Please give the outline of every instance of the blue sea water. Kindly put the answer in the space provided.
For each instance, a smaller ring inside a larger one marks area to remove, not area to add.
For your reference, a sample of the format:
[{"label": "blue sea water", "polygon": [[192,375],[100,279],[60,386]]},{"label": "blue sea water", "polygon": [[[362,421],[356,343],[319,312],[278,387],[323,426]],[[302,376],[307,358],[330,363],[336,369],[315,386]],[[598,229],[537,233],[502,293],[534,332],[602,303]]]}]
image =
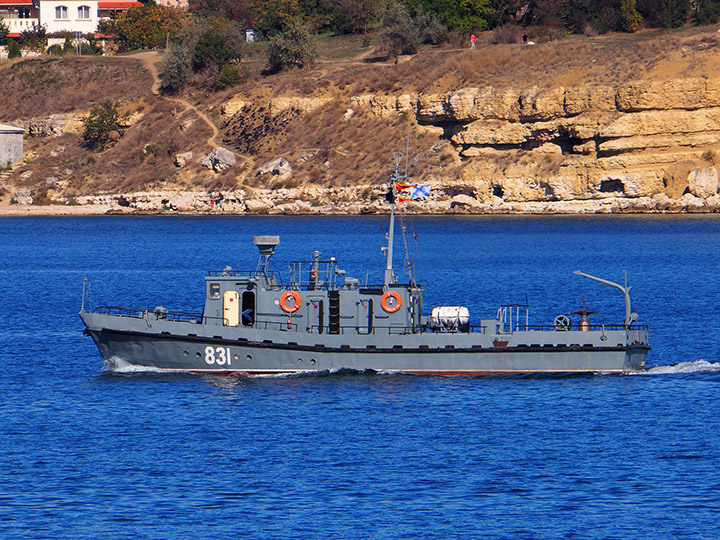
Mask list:
[{"label": "blue sea water", "polygon": [[[620,292],[571,274],[577,269],[622,283],[626,269],[635,311],[650,328],[651,350],[647,374],[452,378],[344,372],[308,376],[246,379],[106,369],[91,340],[83,335],[79,316],[83,277],[92,280],[92,303],[200,312],[203,300],[202,277],[206,270],[254,268],[257,260],[252,234],[279,234],[282,240],[271,263],[278,270],[318,249],[363,282],[381,280],[384,218],[156,218],[152,217],[0,218],[0,300],[4,309],[0,329],[0,538],[230,538],[445,539],[449,538],[716,539],[720,536],[720,295],[720,221],[715,217],[616,217],[541,217],[415,218],[404,223],[412,270],[426,289],[425,306],[466,304],[474,318],[493,316],[499,304],[529,300],[531,323],[548,324],[557,315],[579,308],[584,297],[600,322],[622,321],[624,304]],[[405,268],[403,235],[398,231],[396,269]]]}]

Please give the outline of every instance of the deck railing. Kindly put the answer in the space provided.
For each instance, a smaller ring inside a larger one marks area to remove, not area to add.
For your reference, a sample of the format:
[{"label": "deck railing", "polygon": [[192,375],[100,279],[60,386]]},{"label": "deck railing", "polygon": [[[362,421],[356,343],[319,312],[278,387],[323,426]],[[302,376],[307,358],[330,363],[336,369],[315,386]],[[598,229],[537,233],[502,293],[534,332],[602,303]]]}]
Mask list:
[{"label": "deck railing", "polygon": [[[153,310],[116,306],[102,306],[95,309],[94,312],[132,318],[145,319],[149,321],[164,320],[223,326],[227,324],[227,320],[221,317],[211,317],[195,313],[162,310]],[[396,326],[381,326],[373,325],[372,329],[366,326],[350,325],[339,327],[338,335],[398,335],[432,333],[464,334],[471,333],[487,334],[487,327],[483,325],[470,326],[464,330],[454,330],[438,329],[427,326],[418,327]],[[256,320],[253,327],[264,330],[297,332],[303,328],[301,324],[282,321]],[[648,325],[594,324],[588,327],[586,331],[606,332],[611,331],[648,331]],[[536,325],[518,328],[514,328],[514,332],[528,333],[533,332],[564,332],[551,325]],[[308,330],[313,334],[324,335],[330,334],[328,325],[311,325]],[[501,331],[500,334],[509,334],[509,331]]]}]

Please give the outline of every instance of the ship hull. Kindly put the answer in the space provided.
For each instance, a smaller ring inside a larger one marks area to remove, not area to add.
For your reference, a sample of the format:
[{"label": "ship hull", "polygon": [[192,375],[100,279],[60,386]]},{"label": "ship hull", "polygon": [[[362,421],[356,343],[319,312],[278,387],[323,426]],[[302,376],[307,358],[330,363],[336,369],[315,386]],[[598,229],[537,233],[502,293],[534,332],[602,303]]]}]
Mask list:
[{"label": "ship hull", "polygon": [[312,371],[329,371],[344,369],[443,375],[467,375],[536,373],[633,372],[642,371],[649,349],[646,345],[586,346],[559,343],[555,345],[484,347],[479,346],[431,348],[427,346],[364,347],[315,345],[236,340],[218,337],[203,337],[102,328],[85,331],[92,337],[105,361],[111,364],[119,360],[131,365],[162,369],[230,375],[290,374]]}]

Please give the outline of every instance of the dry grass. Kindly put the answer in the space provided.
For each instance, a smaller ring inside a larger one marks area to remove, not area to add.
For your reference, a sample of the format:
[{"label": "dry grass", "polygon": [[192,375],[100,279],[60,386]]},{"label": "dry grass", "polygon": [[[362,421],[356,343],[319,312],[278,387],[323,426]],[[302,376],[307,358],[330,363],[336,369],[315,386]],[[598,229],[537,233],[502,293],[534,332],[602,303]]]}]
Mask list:
[{"label": "dry grass", "polygon": [[[199,158],[205,140],[211,134],[206,125],[191,114],[175,116],[171,104],[155,98],[151,98],[132,103],[124,102],[123,109],[132,112],[144,111],[142,117],[109,148],[99,153],[89,151],[82,147],[80,136],[67,134],[57,138],[25,138],[26,155],[30,156],[30,163],[19,167],[14,172],[14,182],[17,187],[30,187],[35,193],[40,194],[60,183],[67,186],[61,189],[66,197],[90,193],[112,193],[162,188],[164,184],[177,182],[177,168],[173,165],[174,155],[177,151],[193,150]],[[189,168],[200,168],[194,162]]]},{"label": "dry grass", "polygon": [[407,63],[395,66],[368,66],[364,69],[349,70],[338,79],[339,88],[349,88],[355,92],[395,92],[399,91],[440,92],[463,86],[491,85],[496,87],[555,86],[564,73],[573,72],[578,82],[596,84],[616,85],[650,74],[655,66],[682,50],[682,57],[672,60],[692,72],[699,72],[708,61],[708,54],[716,52],[718,40],[712,29],[705,34],[648,36],[617,34],[595,37],[573,36],[560,40],[539,42],[532,47],[521,43],[505,44],[491,44],[487,38],[479,41],[478,50],[441,48],[430,49]]},{"label": "dry grass", "polygon": [[0,78],[3,82],[3,91],[0,95],[0,121],[10,121],[84,109],[107,99],[114,100],[118,99],[133,100],[148,95],[152,80],[149,75],[137,61],[118,58],[66,57],[33,59],[16,62],[0,62]]}]

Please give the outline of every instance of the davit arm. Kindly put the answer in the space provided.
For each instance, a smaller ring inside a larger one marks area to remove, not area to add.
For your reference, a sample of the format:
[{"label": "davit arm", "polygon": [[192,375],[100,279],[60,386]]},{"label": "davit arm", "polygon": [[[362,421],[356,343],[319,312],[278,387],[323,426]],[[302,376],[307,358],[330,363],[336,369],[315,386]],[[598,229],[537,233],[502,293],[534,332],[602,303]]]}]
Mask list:
[{"label": "davit arm", "polygon": [[623,292],[625,300],[625,318],[624,325],[628,326],[638,319],[638,315],[631,312],[631,302],[629,294],[631,287],[626,287],[614,282],[601,278],[587,274],[578,270],[575,270],[574,274],[593,280],[618,289]]}]

